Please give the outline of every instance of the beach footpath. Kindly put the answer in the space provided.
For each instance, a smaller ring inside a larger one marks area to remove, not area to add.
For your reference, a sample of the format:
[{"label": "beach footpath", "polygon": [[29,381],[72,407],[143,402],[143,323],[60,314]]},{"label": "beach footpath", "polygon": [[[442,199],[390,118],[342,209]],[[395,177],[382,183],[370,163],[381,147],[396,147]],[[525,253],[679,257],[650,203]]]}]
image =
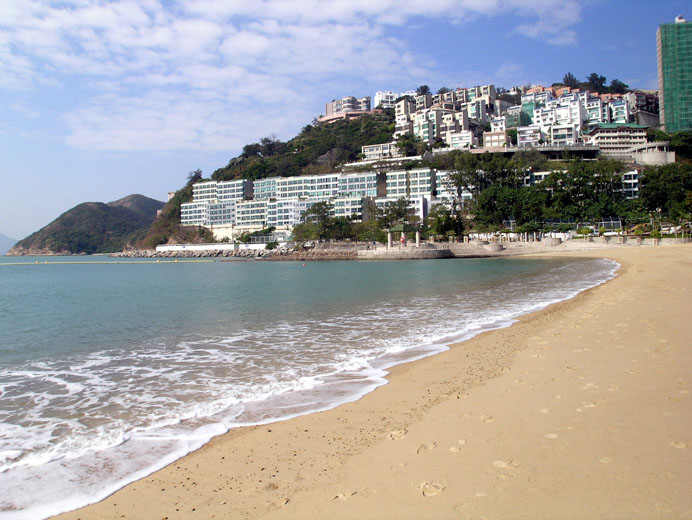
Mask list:
[{"label": "beach footpath", "polygon": [[61,519],[393,519],[692,519],[692,244],[655,247],[623,247],[554,253],[563,256],[612,258],[622,265],[616,277],[573,298],[521,318],[511,327],[490,331],[452,347],[448,352],[392,368],[388,384],[358,400],[334,409],[272,424],[235,429],[165,468],[126,487],[101,502],[57,517]]}]

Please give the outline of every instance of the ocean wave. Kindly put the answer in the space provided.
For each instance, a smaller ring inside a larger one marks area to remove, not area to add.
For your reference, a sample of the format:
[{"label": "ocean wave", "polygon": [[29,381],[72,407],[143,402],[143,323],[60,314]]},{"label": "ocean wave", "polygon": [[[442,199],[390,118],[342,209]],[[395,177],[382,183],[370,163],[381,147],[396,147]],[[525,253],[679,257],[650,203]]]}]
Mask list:
[{"label": "ocean wave", "polygon": [[[514,271],[516,276],[472,279],[466,284],[452,284],[437,294],[401,294],[339,309],[315,309],[315,316],[278,320],[263,326],[254,323],[211,334],[198,333],[160,338],[155,342],[101,350],[54,360],[42,359],[13,366],[0,366],[0,485],[4,490],[0,505],[0,518],[41,518],[94,501],[200,447],[212,437],[240,425],[261,424],[329,408],[356,399],[386,382],[386,368],[445,350],[449,344],[469,338],[481,332],[510,325],[518,316],[546,307],[611,278],[618,266],[612,261],[598,260],[549,263],[540,272],[530,269]],[[48,492],[42,491],[47,481],[55,483]]]}]

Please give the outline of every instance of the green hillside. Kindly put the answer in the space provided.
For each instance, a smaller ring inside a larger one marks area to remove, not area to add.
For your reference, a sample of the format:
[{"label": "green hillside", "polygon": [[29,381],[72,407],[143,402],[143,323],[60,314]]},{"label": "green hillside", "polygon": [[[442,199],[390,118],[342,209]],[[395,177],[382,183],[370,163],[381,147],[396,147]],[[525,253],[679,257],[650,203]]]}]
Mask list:
[{"label": "green hillside", "polygon": [[[287,142],[283,142],[271,137],[263,138],[258,142],[244,146],[242,153],[229,161],[225,167],[216,170],[211,177],[215,180],[249,179],[254,180],[267,177],[304,175],[331,172],[341,163],[358,160],[362,145],[391,142],[394,129],[394,110],[383,110],[382,113],[367,114],[356,120],[348,121],[339,121],[329,124],[316,123],[305,126],[298,135]],[[200,170],[190,173],[187,184],[175,193],[175,197],[167,203],[145,237],[137,243],[137,247],[150,249],[164,243],[192,243],[213,241],[213,234],[205,228],[184,227],[180,225],[180,204],[192,201],[192,185],[203,178]]]},{"label": "green hillside", "polygon": [[282,142],[274,138],[263,138],[257,143],[246,145],[241,155],[230,160],[226,166],[215,171],[211,178],[218,181],[244,178],[254,180],[267,177],[305,175],[331,172],[339,164],[357,160],[363,145],[391,142],[394,129],[394,112],[390,108],[379,113],[368,114],[351,121],[342,120],[327,124],[316,123],[305,126],[298,135],[287,142]]},{"label": "green hillside", "polygon": [[146,233],[136,244],[137,248],[154,249],[158,244],[173,243],[191,243],[210,242],[214,241],[212,232],[206,228],[185,226],[180,226],[181,204],[192,200],[192,185],[202,179],[202,173],[199,169],[189,173],[186,185],[175,193],[174,197],[165,204],[159,215]]},{"label": "green hillside", "polygon": [[64,213],[48,225],[17,243],[7,254],[11,255],[40,254],[87,254],[116,252],[145,235],[155,218],[157,210],[163,207],[164,203],[141,195],[130,195],[124,198],[107,204],[98,202],[88,202],[80,204]]}]

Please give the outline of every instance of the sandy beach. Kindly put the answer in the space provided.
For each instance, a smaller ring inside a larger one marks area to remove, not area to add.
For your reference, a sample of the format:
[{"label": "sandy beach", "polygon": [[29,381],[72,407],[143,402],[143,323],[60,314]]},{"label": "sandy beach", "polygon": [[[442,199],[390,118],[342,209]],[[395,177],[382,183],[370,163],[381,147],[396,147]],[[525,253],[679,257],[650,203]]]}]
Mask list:
[{"label": "sandy beach", "polygon": [[441,354],[393,368],[387,384],[356,402],[327,411],[273,424],[233,430],[164,469],[130,485],[101,502],[55,518],[65,519],[186,519],[190,518],[279,519],[479,519],[692,518],[692,245],[660,247],[615,246],[595,251],[571,252],[569,256],[608,257],[622,264],[617,277],[572,299],[523,317],[511,327],[482,334]]}]

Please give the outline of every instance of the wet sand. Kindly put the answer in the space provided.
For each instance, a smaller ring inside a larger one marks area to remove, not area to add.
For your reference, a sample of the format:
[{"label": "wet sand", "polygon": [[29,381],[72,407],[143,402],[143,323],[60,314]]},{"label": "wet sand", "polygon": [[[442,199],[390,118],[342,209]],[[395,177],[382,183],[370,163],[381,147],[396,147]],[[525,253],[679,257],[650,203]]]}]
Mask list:
[{"label": "wet sand", "polygon": [[388,384],[358,401],[331,410],[265,426],[236,429],[155,474],[131,484],[100,503],[60,516],[66,519],[165,518],[318,519],[611,518],[692,518],[692,245],[660,247],[616,247],[568,255],[613,258],[622,265],[617,277],[570,300],[526,316],[509,328],[487,332],[444,353],[392,369]]}]

